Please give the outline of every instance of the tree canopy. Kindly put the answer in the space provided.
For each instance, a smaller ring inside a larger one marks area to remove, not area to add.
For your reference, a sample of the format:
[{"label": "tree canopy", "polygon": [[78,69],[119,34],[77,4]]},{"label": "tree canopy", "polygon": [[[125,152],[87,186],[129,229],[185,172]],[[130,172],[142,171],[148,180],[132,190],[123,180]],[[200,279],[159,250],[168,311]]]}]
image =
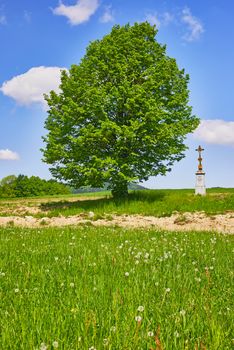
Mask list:
[{"label": "tree canopy", "polygon": [[174,162],[183,159],[186,146],[184,142],[186,135],[194,130],[198,125],[199,121],[192,113],[192,109],[189,105],[189,95],[188,86],[189,76],[177,66],[176,60],[167,56],[166,47],[156,42],[157,29],[146,22],[122,26],[114,26],[110,34],[89,44],[85,54],[79,65],[72,65],[69,71],[62,71],[61,78],[60,93],[52,91],[45,97],[49,107],[45,126],[49,133],[44,137],[45,147],[43,151],[44,161],[52,165],[50,171],[56,178],[65,180],[75,187],[85,186],[102,187],[104,183],[108,182],[114,196],[124,196],[127,192],[127,186],[128,182],[147,180],[149,176],[162,175],[169,171]]}]

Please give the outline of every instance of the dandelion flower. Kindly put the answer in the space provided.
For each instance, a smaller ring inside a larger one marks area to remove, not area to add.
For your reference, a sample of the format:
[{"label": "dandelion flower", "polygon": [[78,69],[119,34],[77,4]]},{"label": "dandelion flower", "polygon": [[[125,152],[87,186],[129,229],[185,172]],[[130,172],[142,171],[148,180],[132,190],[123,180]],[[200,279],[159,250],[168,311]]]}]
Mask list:
[{"label": "dandelion flower", "polygon": [[142,321],[142,317],[138,315],[138,316],[135,317],[135,319],[137,322],[141,322]]},{"label": "dandelion flower", "polygon": [[103,345],[106,346],[108,345],[108,339],[106,338],[104,339],[103,340]]},{"label": "dandelion flower", "polygon": [[137,310],[140,312],[143,312],[144,310],[144,306],[139,306]]},{"label": "dandelion flower", "polygon": [[41,343],[40,348],[40,350],[47,350],[47,345],[45,343]]}]

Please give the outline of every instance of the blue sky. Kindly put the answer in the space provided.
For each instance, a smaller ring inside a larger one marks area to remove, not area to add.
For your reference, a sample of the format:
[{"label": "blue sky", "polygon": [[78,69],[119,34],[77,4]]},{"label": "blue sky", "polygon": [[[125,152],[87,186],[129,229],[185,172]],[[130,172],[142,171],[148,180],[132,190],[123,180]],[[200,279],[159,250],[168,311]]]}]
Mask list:
[{"label": "blue sky", "polygon": [[233,24],[234,2],[230,0],[196,0],[176,0],[172,1],[152,0],[65,0],[61,2],[54,0],[31,1],[27,0],[0,0],[0,126],[0,178],[12,174],[38,175],[43,178],[50,178],[48,166],[41,161],[42,156],[40,149],[43,145],[41,136],[47,132],[43,128],[46,115],[46,107],[43,102],[42,93],[58,89],[60,68],[69,68],[71,64],[79,63],[89,42],[102,37],[110,31],[113,25],[139,22],[147,20],[158,27],[157,41],[167,45],[167,54],[177,59],[178,65],[190,75],[190,103],[193,107],[193,113],[200,117],[201,125],[193,135],[188,135],[186,143],[189,147],[185,158],[174,166],[172,172],[164,177],[151,178],[145,185],[151,188],[194,188],[197,160],[196,148],[200,143],[204,148],[204,167],[207,187],[234,187],[234,71],[233,67],[234,57],[234,28]]}]

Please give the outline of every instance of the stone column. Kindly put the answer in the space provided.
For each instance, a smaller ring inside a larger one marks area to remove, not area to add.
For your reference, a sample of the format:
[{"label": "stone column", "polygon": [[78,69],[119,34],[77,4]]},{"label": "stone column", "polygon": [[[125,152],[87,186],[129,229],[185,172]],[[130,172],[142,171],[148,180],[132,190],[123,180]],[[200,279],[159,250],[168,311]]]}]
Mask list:
[{"label": "stone column", "polygon": [[195,194],[198,195],[198,194],[201,195],[206,195],[205,178],[205,173],[203,172],[196,172],[196,179]]},{"label": "stone column", "polygon": [[205,178],[205,172],[203,171],[202,162],[201,152],[205,150],[199,145],[198,149],[195,150],[198,151],[199,155],[198,160],[199,164],[198,165],[198,169],[196,173],[196,177],[195,194],[198,195],[206,195]]}]

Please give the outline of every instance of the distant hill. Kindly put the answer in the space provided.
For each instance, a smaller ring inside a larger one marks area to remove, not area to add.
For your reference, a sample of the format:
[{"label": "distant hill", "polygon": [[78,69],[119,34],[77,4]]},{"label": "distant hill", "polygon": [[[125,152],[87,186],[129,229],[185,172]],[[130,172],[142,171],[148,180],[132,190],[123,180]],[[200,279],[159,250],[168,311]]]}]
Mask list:
[{"label": "distant hill", "polygon": [[[73,189],[71,190],[73,194],[80,193],[85,193],[100,192],[107,191],[108,184],[107,184],[102,188],[93,188],[88,186],[82,187],[78,189]],[[132,183],[130,183],[128,187],[129,190],[146,190],[146,188],[138,184]]]}]

